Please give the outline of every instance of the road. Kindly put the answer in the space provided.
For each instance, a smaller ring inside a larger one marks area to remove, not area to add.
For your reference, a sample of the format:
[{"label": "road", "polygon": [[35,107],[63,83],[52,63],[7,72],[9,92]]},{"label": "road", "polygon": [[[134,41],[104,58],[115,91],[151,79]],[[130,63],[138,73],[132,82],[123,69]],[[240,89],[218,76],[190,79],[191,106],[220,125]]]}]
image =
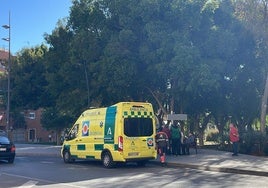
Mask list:
[{"label": "road", "polygon": [[163,167],[153,164],[149,164],[145,167],[139,167],[135,164],[121,165],[113,169],[106,169],[102,167],[101,163],[90,161],[82,161],[71,164],[64,164],[61,158],[54,156],[32,156],[26,155],[17,157],[14,164],[9,164],[5,162],[0,162],[0,188],[15,187],[25,188],[36,187],[78,188],[85,187],[92,187],[96,188],[101,187],[120,187],[159,187],[163,188],[174,187],[202,187],[206,188],[219,187],[268,187],[267,185],[268,177],[264,177],[236,174],[204,171],[184,168],[175,168]]}]

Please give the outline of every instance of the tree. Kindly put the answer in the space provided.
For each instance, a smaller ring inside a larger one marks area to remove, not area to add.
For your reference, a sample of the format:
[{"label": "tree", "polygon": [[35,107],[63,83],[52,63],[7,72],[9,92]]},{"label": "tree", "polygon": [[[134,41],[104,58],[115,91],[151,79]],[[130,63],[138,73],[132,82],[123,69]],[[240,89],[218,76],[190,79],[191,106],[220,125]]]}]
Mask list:
[{"label": "tree", "polygon": [[11,102],[13,107],[24,109],[35,109],[46,106],[50,101],[45,88],[47,84],[45,77],[44,66],[44,57],[48,50],[46,46],[42,45],[34,48],[28,49],[23,49],[18,55],[16,60],[12,66],[11,73],[11,81],[12,85],[11,86],[12,90],[11,95]]},{"label": "tree", "polygon": [[[258,89],[259,76],[253,73],[260,67],[254,66],[255,58],[253,53],[255,44],[250,33],[246,31],[234,14],[234,8],[231,1],[205,1],[201,0],[195,1],[171,1],[167,2],[160,0],[153,1],[143,0],[138,1],[124,0],[74,0],[71,9],[70,16],[65,24],[58,25],[51,35],[45,36],[49,46],[45,64],[46,76],[48,84],[46,88],[51,98],[50,108],[54,106],[59,115],[66,115],[73,118],[79,114],[82,110],[91,106],[106,106],[122,100],[131,100],[150,101],[167,113],[173,112],[186,113],[193,119],[198,128],[200,121],[205,122],[212,119],[224,126],[228,120],[230,115],[242,123],[251,123],[257,111],[255,103],[250,103],[248,109],[244,102],[247,98],[258,99]],[[167,102],[170,109],[164,109]],[[211,114],[205,118],[204,114]],[[168,88],[166,83],[171,83]]]},{"label": "tree", "polygon": [[260,90],[260,93],[262,93],[261,108],[261,131],[264,136],[266,133],[266,113],[267,109],[268,91],[268,69],[267,63],[268,53],[267,49],[268,45],[268,17],[268,0],[256,0],[252,1],[248,0],[241,0],[235,2],[236,8],[236,14],[237,18],[241,20],[244,24],[246,28],[251,32],[254,37],[256,45],[256,52],[255,56],[257,61],[257,65],[261,65],[263,68],[258,71],[260,76],[262,75],[263,91]]},{"label": "tree", "polygon": [[[57,144],[60,144],[61,140],[61,134],[63,130],[67,127],[71,127],[73,122],[71,117],[65,114],[61,114],[61,111],[53,107],[49,107],[51,108],[47,108],[42,111],[41,122],[42,126],[48,130],[52,130],[56,131],[57,139]],[[69,126],[66,126],[67,125]]]}]

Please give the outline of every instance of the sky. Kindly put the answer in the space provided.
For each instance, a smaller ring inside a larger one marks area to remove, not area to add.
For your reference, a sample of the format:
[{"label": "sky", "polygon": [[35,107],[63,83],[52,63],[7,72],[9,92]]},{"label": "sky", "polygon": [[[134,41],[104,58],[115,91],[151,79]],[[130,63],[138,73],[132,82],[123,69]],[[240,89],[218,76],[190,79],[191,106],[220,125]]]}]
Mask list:
[{"label": "sky", "polygon": [[9,42],[1,39],[5,38],[9,38],[9,30],[2,27],[4,25],[9,25],[9,12],[10,14],[10,50],[13,55],[20,51],[24,48],[29,48],[41,45],[42,43],[45,44],[44,35],[45,33],[50,34],[56,28],[58,20],[68,17],[70,12],[70,8],[72,4],[71,0],[0,0],[0,48],[8,51],[9,47]]}]

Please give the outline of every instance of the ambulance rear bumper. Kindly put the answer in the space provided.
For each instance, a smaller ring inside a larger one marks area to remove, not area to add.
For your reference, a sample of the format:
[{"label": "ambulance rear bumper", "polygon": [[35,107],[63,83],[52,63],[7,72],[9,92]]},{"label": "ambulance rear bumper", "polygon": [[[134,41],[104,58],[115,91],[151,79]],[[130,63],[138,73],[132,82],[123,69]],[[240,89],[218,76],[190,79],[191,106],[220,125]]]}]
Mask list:
[{"label": "ambulance rear bumper", "polygon": [[130,158],[126,159],[125,158],[126,162],[131,162],[140,161],[144,161],[153,160],[156,158],[152,157],[143,157],[141,158]]}]

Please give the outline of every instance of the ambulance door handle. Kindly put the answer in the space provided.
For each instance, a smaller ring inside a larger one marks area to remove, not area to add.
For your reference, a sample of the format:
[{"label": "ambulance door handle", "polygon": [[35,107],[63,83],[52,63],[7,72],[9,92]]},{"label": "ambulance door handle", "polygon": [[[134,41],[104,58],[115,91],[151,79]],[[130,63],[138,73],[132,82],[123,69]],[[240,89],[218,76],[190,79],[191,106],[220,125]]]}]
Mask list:
[{"label": "ambulance door handle", "polygon": [[141,141],[147,141],[145,139]]}]

